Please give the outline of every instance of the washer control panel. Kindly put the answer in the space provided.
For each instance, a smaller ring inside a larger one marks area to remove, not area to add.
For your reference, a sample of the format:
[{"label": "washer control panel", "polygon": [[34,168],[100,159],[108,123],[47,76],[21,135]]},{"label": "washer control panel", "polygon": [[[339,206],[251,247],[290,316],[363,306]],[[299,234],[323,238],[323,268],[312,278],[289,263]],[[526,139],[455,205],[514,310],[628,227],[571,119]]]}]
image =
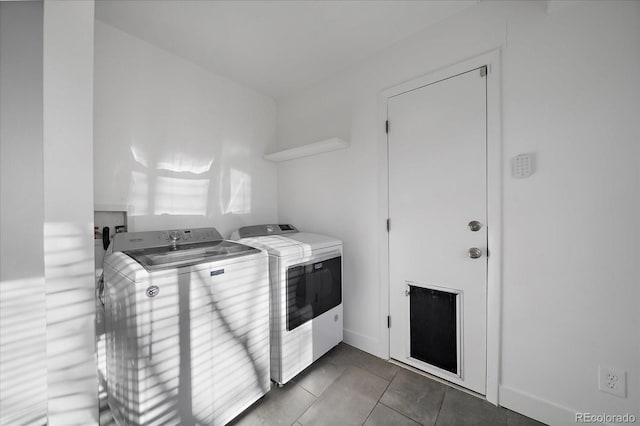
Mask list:
[{"label": "washer control panel", "polygon": [[113,244],[113,251],[120,251],[167,246],[175,246],[186,243],[206,242],[223,240],[221,234],[214,228],[197,228],[193,229],[186,229],[159,231],[133,232],[115,234]]}]

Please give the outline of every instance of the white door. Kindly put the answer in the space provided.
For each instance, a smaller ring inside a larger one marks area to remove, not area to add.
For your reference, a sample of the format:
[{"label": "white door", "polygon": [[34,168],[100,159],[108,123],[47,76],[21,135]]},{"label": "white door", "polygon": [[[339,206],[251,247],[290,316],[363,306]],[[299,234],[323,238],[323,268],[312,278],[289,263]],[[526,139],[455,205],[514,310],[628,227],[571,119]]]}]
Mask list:
[{"label": "white door", "polygon": [[389,244],[390,300],[390,357],[482,394],[486,394],[486,298],[487,276],[486,111],[486,68],[482,67],[436,82],[390,98],[388,102],[389,215],[390,221]]}]

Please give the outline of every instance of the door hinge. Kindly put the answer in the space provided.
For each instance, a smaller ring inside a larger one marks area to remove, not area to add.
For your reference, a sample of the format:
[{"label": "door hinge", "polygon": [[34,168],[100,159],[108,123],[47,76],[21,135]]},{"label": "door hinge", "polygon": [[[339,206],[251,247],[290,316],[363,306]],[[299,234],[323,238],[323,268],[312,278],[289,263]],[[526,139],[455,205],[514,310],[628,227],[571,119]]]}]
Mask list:
[{"label": "door hinge", "polygon": [[386,120],[385,125],[385,130],[388,135],[389,132],[389,120]]},{"label": "door hinge", "polygon": [[391,219],[387,218],[386,223],[386,228],[387,232],[390,232],[390,220]]},{"label": "door hinge", "polygon": [[480,75],[481,77],[485,77],[487,74],[488,70],[487,66],[484,66],[480,68]]},{"label": "door hinge", "polygon": [[391,318],[389,314],[387,317],[387,328],[390,328],[391,326]]}]

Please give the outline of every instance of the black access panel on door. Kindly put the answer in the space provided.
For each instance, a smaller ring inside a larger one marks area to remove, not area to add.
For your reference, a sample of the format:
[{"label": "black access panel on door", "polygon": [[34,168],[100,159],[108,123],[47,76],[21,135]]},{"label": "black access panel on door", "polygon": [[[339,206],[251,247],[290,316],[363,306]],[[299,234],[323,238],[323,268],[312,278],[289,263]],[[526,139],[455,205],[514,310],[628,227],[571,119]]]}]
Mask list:
[{"label": "black access panel on door", "polygon": [[457,300],[458,294],[439,290],[409,285],[410,305],[410,357],[458,375],[457,336]]}]

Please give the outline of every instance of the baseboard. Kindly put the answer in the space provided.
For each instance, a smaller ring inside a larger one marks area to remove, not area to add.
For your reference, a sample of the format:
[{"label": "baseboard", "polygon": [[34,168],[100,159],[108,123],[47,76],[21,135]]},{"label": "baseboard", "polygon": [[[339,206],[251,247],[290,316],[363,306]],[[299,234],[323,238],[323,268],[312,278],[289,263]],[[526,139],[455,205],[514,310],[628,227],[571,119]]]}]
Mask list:
[{"label": "baseboard", "polygon": [[353,331],[352,330],[344,329],[343,332],[343,341],[346,343],[359,349],[379,357],[381,357],[380,344],[379,340],[370,337]]},{"label": "baseboard", "polygon": [[499,405],[522,414],[549,425],[553,426],[576,425],[576,410],[566,407],[557,404],[532,395],[525,392],[502,385],[499,388]]}]

